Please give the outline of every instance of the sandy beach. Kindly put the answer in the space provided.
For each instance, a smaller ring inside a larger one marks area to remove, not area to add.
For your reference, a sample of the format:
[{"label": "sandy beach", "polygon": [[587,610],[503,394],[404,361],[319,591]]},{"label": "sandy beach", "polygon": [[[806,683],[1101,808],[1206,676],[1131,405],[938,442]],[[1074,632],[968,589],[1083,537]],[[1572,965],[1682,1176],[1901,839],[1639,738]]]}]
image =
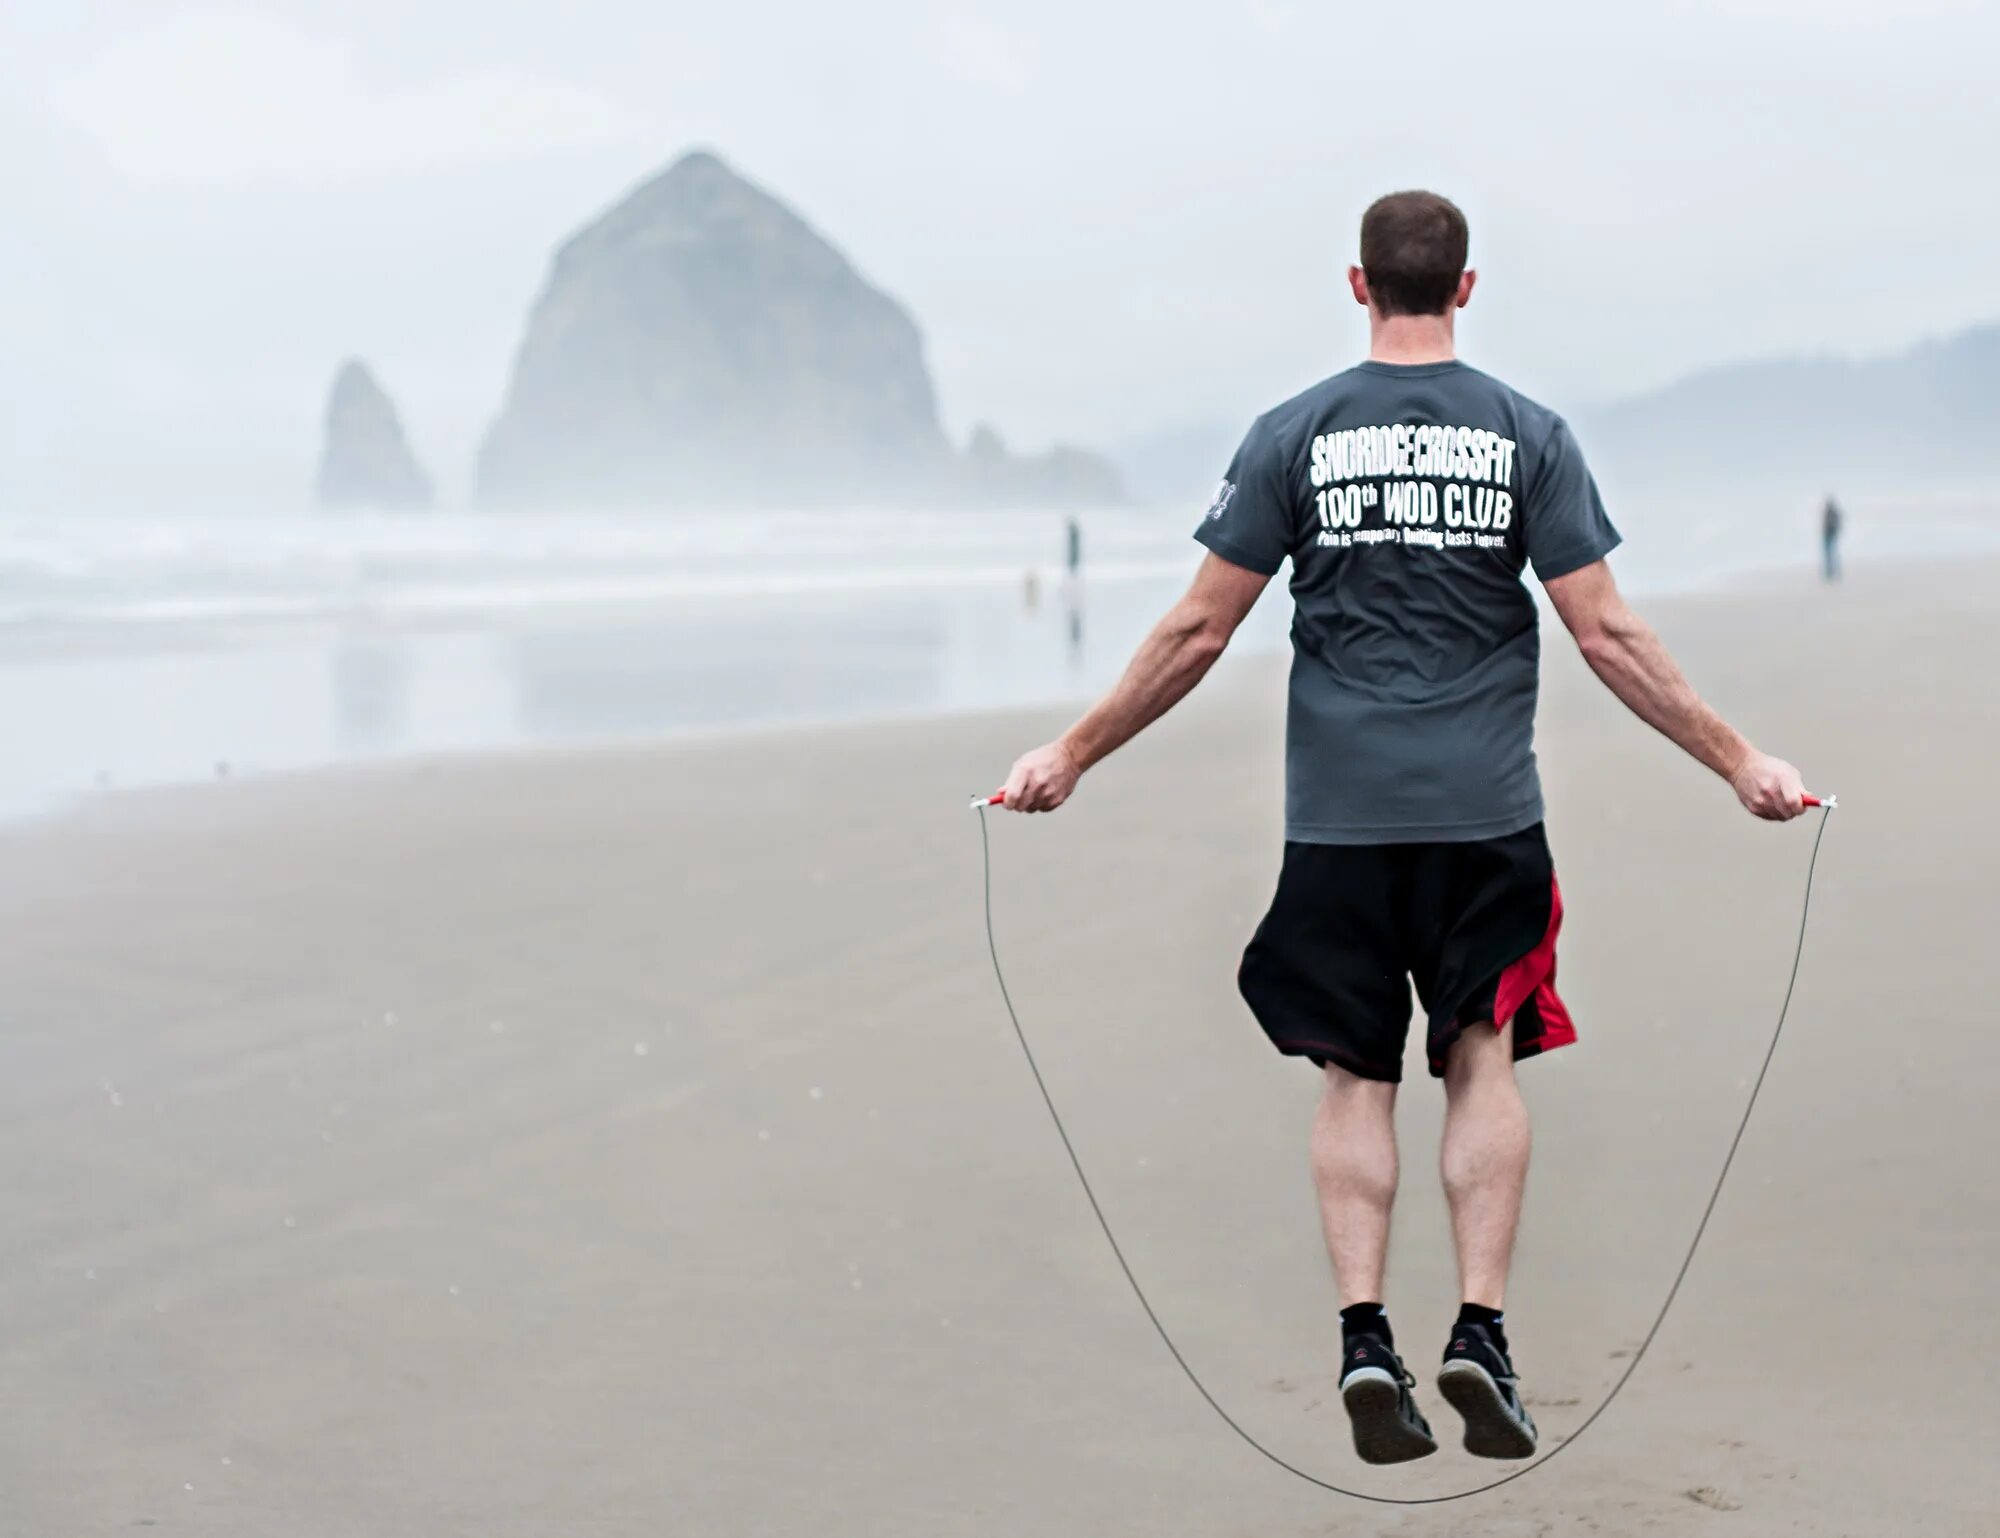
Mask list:
[{"label": "sandy beach", "polygon": [[[580,1534],[1110,1538],[1114,1535],[2000,1534],[2000,1203],[1992,1193],[1997,823],[1987,808],[2000,713],[1986,660],[2000,643],[2000,568],[1877,568],[1830,592],[1796,586],[1648,606],[1700,687],[1753,737],[1838,794],[1792,1023],[1735,1175],[1674,1316],[1625,1396],[1572,1452],[1489,1498],[1434,1510],[1360,1507],[1292,1481],[1237,1444],[1175,1373],[1102,1246],[1007,1030],[980,932],[978,831],[964,801],[1067,719],[1067,710],[742,735],[657,748],[439,759],[118,797],[0,834],[0,1532],[50,1538],[150,1529],[227,1538]],[[1293,1462],[1382,1494],[1434,1495],[1496,1473],[1456,1450],[1392,1471],[1356,1463],[1331,1389],[1337,1324],[1302,1154],[1316,1077],[1271,1053],[1233,991],[1234,964],[1278,869],[1282,663],[1227,663],[1174,718],[1096,772],[1062,814],[993,822],[998,930],[1018,1006],[1130,1257],[1191,1357],[1231,1411]],[[1540,748],[1567,905],[1561,976],[1583,1040],[1523,1068],[1538,1140],[1509,1330],[1544,1435],[1563,1437],[1598,1400],[1656,1310],[1720,1160],[1784,988],[1812,826],[1764,827],[1617,706],[1550,635]],[[1449,1416],[1428,1382],[1456,1297],[1432,1163],[1440,1096],[1418,1072],[1403,1090],[1404,1195],[1390,1276],[1395,1322],[1433,1419]]]}]

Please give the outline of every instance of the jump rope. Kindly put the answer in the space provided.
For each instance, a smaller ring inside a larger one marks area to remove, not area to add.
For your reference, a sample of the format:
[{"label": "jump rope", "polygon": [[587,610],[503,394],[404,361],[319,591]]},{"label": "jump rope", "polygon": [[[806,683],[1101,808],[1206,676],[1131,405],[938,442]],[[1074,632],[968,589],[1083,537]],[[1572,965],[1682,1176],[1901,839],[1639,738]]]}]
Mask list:
[{"label": "jump rope", "polygon": [[1837,808],[1837,797],[1804,797],[1805,806],[1822,810],[1807,869],[1796,943],[1783,1000],[1767,1047],[1711,1191],[1676,1274],[1645,1337],[1600,1402],[1570,1434],[1527,1463],[1491,1481],[1445,1495],[1399,1497],[1352,1489],[1312,1474],[1270,1449],[1230,1414],[1200,1378],[1154,1308],[1123,1251],[1081,1161],[1038,1064],[1008,990],[994,932],[991,853],[986,810],[1004,803],[1003,792],[970,801],[979,816],[982,858],[985,931],[996,982],[1020,1048],[1069,1161],[1107,1243],[1141,1309],[1183,1375],[1224,1424],[1244,1443],[1278,1468],[1317,1488],[1354,1499],[1389,1506],[1421,1506],[1448,1503],[1490,1492],[1534,1472],[1573,1444],[1604,1414],[1635,1373],[1669,1315],[1716,1208],[1781,1039],[1800,970],[1810,911],[1813,880],[1830,813]]}]

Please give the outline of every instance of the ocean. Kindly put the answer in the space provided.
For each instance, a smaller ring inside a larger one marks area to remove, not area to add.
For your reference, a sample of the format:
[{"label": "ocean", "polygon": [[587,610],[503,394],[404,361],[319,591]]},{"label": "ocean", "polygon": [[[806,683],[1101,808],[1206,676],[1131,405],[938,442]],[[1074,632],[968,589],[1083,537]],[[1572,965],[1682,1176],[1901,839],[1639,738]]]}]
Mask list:
[{"label": "ocean", "polygon": [[[609,741],[788,723],[965,711],[1085,697],[1110,684],[1151,622],[1182,588],[1201,553],[1188,538],[1199,511],[1083,513],[1081,577],[1065,572],[1065,517],[1051,511],[345,517],[274,514],[269,518],[15,517],[0,522],[0,717],[9,725],[0,766],[0,815],[46,812],[106,791],[406,755]],[[1634,593],[1700,589],[1783,568],[1806,573],[1817,558],[1815,504],[1638,506],[1619,516],[1629,540],[1613,564]],[[1849,565],[2000,548],[2000,499],[1963,496],[1850,504]],[[1241,633],[1235,651],[1270,651],[1286,645],[1289,603],[1276,582]]]}]

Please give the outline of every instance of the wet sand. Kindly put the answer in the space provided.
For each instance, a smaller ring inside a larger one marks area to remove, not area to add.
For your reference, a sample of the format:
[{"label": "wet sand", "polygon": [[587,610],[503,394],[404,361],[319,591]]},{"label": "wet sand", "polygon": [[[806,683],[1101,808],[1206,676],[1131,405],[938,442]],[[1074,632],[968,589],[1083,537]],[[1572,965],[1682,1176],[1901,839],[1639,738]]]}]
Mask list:
[{"label": "wet sand", "polygon": [[[963,805],[1068,711],[754,735],[650,749],[438,760],[125,797],[0,832],[0,1385],[0,1533],[247,1535],[1081,1535],[2000,1534],[2000,1217],[1993,815],[2000,570],[1973,564],[1859,574],[1848,586],[1657,604],[1651,614],[1715,702],[1844,801],[1829,834],[1794,1017],[1756,1123],[1677,1312],[1620,1404],[1556,1464],[1473,1504],[1409,1512],[1353,1505],[1293,1482],[1238,1445],[1176,1375],[1102,1247],[1006,1029],[979,931],[978,830]],[[1289,1459],[1380,1493],[1437,1494],[1496,1473],[1455,1450],[1398,1471],[1358,1466],[1333,1396],[1335,1319],[1301,1154],[1315,1076],[1271,1054],[1233,992],[1233,966],[1277,871],[1282,667],[1228,663],[1175,717],[1096,773],[1063,814],[993,824],[1000,934],[1017,1002],[1134,1265],[1223,1403]],[[1552,635],[1541,749],[1569,915],[1561,974],[1583,1041],[1524,1067],[1538,1149],[1509,1321],[1537,1419],[1559,1438],[1597,1401],[1657,1308],[1723,1151],[1784,986],[1811,827],[1766,828],[1619,710]],[[1439,1096],[1419,1073],[1407,1083],[1391,1307],[1434,1421],[1450,1420],[1428,1379],[1455,1297],[1432,1161]]]}]

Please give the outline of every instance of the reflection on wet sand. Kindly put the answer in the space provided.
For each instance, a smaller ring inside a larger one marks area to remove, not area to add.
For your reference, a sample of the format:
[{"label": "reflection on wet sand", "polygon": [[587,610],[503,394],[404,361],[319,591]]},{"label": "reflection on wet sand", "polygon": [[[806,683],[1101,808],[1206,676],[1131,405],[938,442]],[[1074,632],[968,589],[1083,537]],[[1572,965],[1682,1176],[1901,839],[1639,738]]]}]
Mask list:
[{"label": "reflection on wet sand", "polygon": [[331,703],[336,742],[345,750],[358,752],[391,747],[406,733],[411,661],[403,647],[391,639],[345,635],[333,643],[331,659]]}]

